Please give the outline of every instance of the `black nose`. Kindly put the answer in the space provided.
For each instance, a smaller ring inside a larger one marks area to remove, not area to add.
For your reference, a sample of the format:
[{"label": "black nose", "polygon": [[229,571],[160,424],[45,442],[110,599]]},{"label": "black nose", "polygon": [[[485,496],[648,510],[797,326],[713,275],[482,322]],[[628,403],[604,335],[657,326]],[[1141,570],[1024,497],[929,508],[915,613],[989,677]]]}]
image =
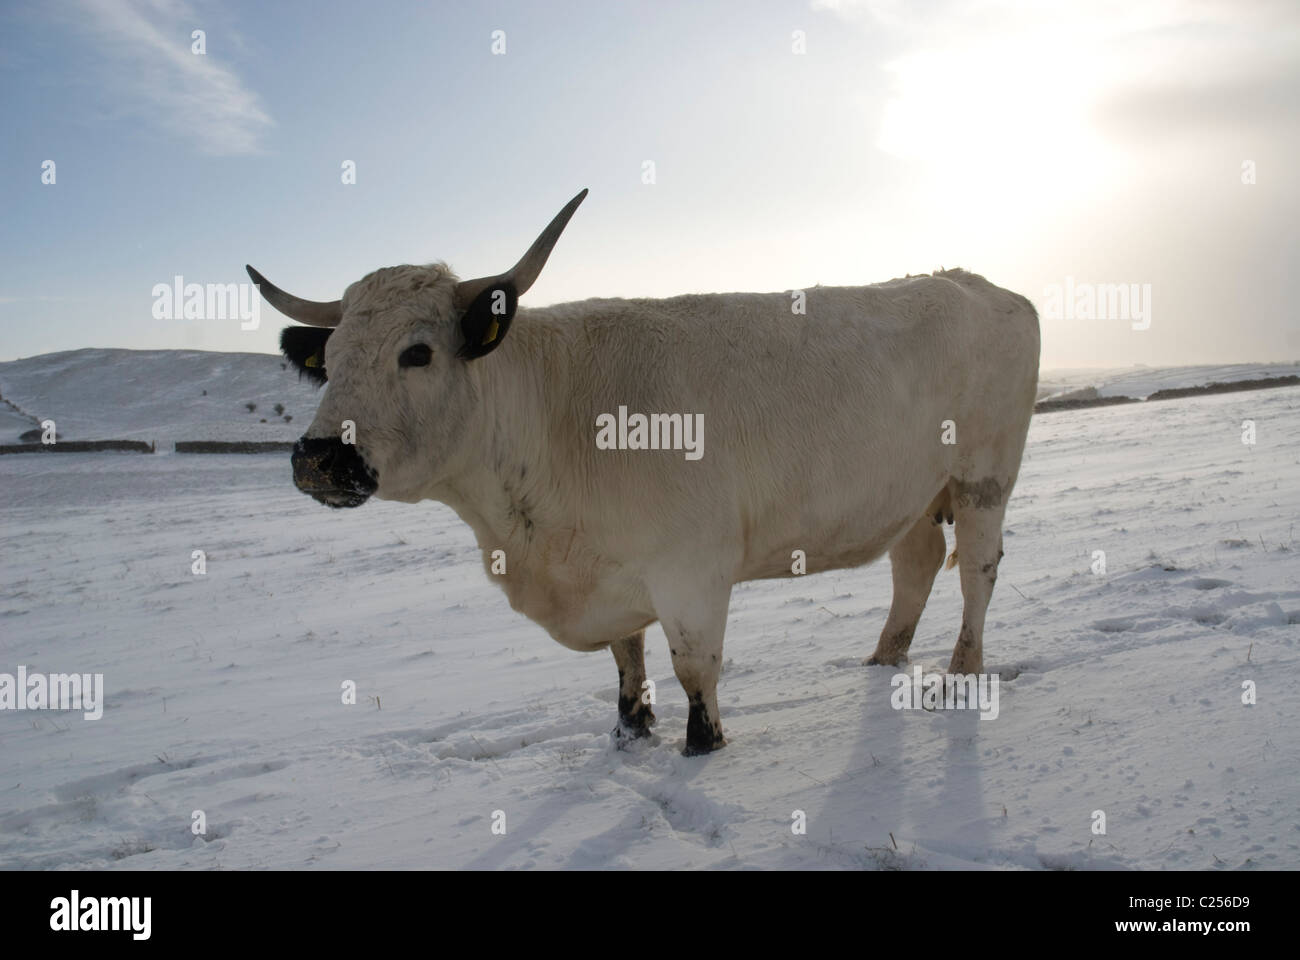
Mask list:
[{"label": "black nose", "polygon": [[335,507],[355,507],[363,503],[377,489],[377,474],[367,465],[353,444],[344,444],[339,437],[311,438],[303,437],[295,445],[291,459],[295,485],[322,503]]}]

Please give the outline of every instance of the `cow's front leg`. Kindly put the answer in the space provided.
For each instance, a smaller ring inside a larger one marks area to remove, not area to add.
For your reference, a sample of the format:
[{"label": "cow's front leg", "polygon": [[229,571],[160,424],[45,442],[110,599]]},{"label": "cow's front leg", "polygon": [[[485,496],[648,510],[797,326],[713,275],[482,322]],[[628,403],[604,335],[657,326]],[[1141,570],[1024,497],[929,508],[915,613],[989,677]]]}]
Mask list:
[{"label": "cow's front leg", "polygon": [[656,598],[656,609],[668,640],[674,671],[688,698],[689,710],[684,757],[708,753],[725,745],[717,699],[717,683],[722,663],[723,641],[730,594],[730,585],[703,594],[698,583],[687,596],[671,594]]},{"label": "cow's front leg", "polygon": [[644,630],[612,642],[611,647],[618,669],[619,677],[618,711],[619,721],[612,734],[617,743],[647,736],[656,719],[648,702],[644,699],[646,675],[644,660]]}]

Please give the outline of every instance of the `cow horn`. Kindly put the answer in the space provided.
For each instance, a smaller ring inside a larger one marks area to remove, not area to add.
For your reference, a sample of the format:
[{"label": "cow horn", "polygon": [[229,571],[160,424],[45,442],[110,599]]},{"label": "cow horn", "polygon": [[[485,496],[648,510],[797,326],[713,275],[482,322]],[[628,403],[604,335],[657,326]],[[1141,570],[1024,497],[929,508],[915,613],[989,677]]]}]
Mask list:
[{"label": "cow horn", "polygon": [[549,224],[519,261],[508,271],[499,275],[462,281],[456,287],[455,302],[458,309],[466,309],[485,290],[508,283],[514,287],[516,295],[521,296],[533,285],[570,218],[589,191],[585,188],[568,202]]},{"label": "cow horn", "polygon": [[261,295],[278,311],[294,320],[305,324],[322,327],[337,327],[342,317],[341,301],[323,302],[305,300],[287,293],[265,279],[260,273],[250,266],[246,265],[246,269],[251,279],[259,288]]}]

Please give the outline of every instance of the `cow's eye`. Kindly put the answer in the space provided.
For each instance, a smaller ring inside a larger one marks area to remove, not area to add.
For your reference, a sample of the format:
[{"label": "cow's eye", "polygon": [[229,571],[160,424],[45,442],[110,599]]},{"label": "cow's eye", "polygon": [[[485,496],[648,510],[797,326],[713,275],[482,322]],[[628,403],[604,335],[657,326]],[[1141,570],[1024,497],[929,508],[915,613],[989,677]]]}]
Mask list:
[{"label": "cow's eye", "polygon": [[416,344],[404,350],[399,357],[399,366],[404,367],[420,367],[430,365],[432,353],[430,346],[422,344]]}]

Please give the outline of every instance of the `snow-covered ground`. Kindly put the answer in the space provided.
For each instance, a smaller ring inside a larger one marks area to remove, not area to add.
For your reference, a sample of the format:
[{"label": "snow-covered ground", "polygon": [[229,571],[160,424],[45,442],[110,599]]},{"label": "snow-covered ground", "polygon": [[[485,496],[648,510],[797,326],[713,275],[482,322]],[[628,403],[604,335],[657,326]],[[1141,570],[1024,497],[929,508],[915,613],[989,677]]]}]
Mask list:
[{"label": "snow-covered ground", "polygon": [[[891,709],[891,667],[864,667],[890,605],[889,564],[735,588],[719,699],[730,746],[704,759],[680,757],[687,711],[659,628],[647,631],[647,667],[658,688],[656,738],[623,752],[611,747],[616,673],[612,656],[569,652],[513,611],[484,574],[469,530],[444,506],[372,502],[354,511],[329,511],[293,490],[286,456],[31,454],[0,457],[0,670],[103,673],[108,693],[102,720],[64,713],[0,711],[0,867],[39,868],[1075,868],[1300,868],[1300,387],[1060,413],[1035,418],[1021,478],[1008,510],[1004,557],[986,631],[986,663],[1004,672],[998,718]],[[210,386],[131,357],[99,368],[105,393],[56,396],[14,365],[0,365],[0,392],[30,412],[55,416],[67,437],[124,436],[243,438],[254,432],[240,403],[285,403],[295,422],[277,430],[289,439],[309,421],[313,394],[267,357],[267,377],[231,387],[213,402],[218,419],[187,394]],[[916,664],[945,667],[961,617],[957,573],[941,573],[912,649]],[[206,552],[206,575],[191,573],[192,551]],[[195,810],[206,814],[207,836],[190,832]],[[1257,443],[1242,444],[1244,419],[1255,420]],[[794,811],[807,815],[807,835],[791,833]],[[1257,704],[1243,705],[1243,681],[1257,684]],[[341,703],[345,680],[357,684],[356,705]],[[1096,550],[1105,551],[1106,573],[1092,572]],[[134,376],[150,402],[120,385]],[[152,410],[172,411],[150,434]],[[1100,809],[1107,833],[1090,830]]]}]

